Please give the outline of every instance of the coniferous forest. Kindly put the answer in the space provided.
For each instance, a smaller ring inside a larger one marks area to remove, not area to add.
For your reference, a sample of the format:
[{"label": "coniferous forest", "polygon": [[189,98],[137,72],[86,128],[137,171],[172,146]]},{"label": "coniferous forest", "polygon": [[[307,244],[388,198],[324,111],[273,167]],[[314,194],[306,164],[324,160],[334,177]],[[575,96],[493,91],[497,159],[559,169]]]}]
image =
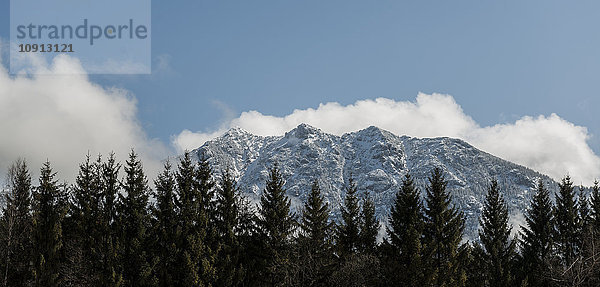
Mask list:
[{"label": "coniferous forest", "polygon": [[18,160],[9,168],[6,201],[0,222],[0,281],[3,286],[439,286],[600,286],[600,194],[597,181],[589,197],[566,177],[559,183],[559,191],[554,195],[540,182],[525,214],[526,224],[518,230],[519,237],[514,238],[506,203],[496,181],[490,181],[480,222],[479,241],[463,242],[464,216],[453,204],[442,169],[432,168],[425,191],[416,187],[414,178],[406,174],[392,204],[383,242],[377,240],[380,219],[376,217],[374,204],[367,191],[359,191],[353,179],[347,182],[340,220],[336,223],[330,217],[330,207],[323,197],[318,181],[313,183],[302,209],[294,214],[284,188],[285,179],[276,165],[271,168],[259,204],[255,205],[244,199],[231,173],[214,174],[207,160],[193,161],[189,152],[173,163],[166,162],[163,170],[152,183],[145,175],[141,161],[133,151],[124,163],[117,162],[114,155],[94,158],[88,155],[81,164],[74,185],[61,184],[48,161],[41,166],[39,179],[32,179],[26,161]]}]

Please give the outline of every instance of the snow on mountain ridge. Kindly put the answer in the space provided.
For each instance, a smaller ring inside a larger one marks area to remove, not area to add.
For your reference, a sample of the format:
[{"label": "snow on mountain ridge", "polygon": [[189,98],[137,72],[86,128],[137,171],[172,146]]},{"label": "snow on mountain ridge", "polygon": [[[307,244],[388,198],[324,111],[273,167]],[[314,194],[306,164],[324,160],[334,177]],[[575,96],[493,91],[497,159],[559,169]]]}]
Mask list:
[{"label": "snow on mountain ridge", "polygon": [[198,157],[207,156],[217,174],[229,168],[237,179],[239,188],[253,201],[258,202],[271,166],[278,164],[286,180],[285,188],[295,210],[299,211],[309,191],[313,180],[318,179],[326,199],[333,209],[332,216],[337,220],[344,195],[344,187],[352,175],[361,194],[368,191],[375,201],[377,214],[382,222],[386,221],[390,206],[406,172],[410,172],[423,194],[428,176],[434,167],[443,168],[454,203],[464,211],[467,218],[465,239],[475,239],[477,235],[478,219],[489,183],[493,177],[497,179],[512,213],[517,214],[524,211],[538,179],[542,178],[548,186],[553,187],[557,184],[549,178],[525,167],[506,161],[482,151],[459,139],[447,138],[416,138],[405,136],[398,136],[374,126],[339,136],[329,134],[307,124],[302,124],[282,136],[257,136],[238,128],[233,129],[193,151]]}]

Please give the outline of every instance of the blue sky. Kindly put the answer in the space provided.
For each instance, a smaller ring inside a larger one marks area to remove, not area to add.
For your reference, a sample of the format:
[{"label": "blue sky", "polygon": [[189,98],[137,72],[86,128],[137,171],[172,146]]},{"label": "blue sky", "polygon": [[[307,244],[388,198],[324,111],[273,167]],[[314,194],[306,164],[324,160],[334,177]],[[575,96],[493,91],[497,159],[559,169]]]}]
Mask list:
[{"label": "blue sky", "polygon": [[[449,94],[478,123],[483,126],[514,122],[523,116],[549,115],[553,113],[576,125],[587,127],[592,137],[587,143],[600,154],[600,120],[597,112],[600,105],[600,1],[263,1],[156,1],[152,2],[152,33],[153,75],[91,75],[91,81],[106,86],[117,86],[131,91],[137,99],[138,118],[148,136],[167,142],[182,130],[203,131],[215,130],[227,117],[237,117],[242,111],[257,110],[264,114],[279,116],[290,114],[294,109],[316,108],[320,103],[335,102],[345,105],[364,99],[383,97],[400,101],[414,101],[418,92]],[[0,0],[0,37],[8,39],[8,0]]]},{"label": "blue sky", "polygon": [[[165,1],[153,1],[153,56],[168,55],[173,73],[159,78],[139,77],[135,80],[126,80],[115,77],[100,79],[109,83],[115,83],[133,91],[139,99],[141,119],[149,124],[148,133],[163,138],[183,128],[200,129],[216,125],[222,113],[211,102],[217,99],[237,112],[255,109],[267,114],[282,115],[296,108],[316,107],[321,102],[335,101],[346,104],[365,98],[384,97],[411,101],[419,91],[452,94],[467,113],[484,125],[514,120],[519,116],[556,113],[574,123],[586,126],[595,134],[600,135],[600,121],[596,112],[600,107],[600,10],[598,1],[538,1],[376,1],[345,1],[188,1],[184,4],[174,5]],[[599,152],[600,142],[595,136],[593,146]]]}]

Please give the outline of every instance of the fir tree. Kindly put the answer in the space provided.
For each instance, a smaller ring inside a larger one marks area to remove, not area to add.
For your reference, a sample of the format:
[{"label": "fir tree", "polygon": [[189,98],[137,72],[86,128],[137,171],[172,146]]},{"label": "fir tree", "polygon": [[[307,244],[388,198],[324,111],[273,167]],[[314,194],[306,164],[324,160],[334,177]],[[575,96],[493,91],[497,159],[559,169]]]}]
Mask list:
[{"label": "fir tree", "polygon": [[391,208],[387,232],[389,239],[389,251],[387,255],[391,261],[387,265],[387,270],[386,275],[388,282],[394,282],[400,286],[418,286],[422,285],[423,279],[422,260],[421,255],[422,247],[421,242],[423,234],[424,224],[423,206],[420,197],[420,192],[415,186],[414,181],[408,172],[404,178],[400,190],[396,194],[394,202]]},{"label": "fir tree", "polygon": [[523,257],[524,273],[530,286],[549,286],[542,275],[549,268],[548,264],[553,251],[553,223],[552,204],[549,193],[540,178],[538,183],[537,190],[531,201],[530,206],[526,212],[525,219],[527,226],[521,226],[521,252]]},{"label": "fir tree", "polygon": [[559,184],[559,191],[555,196],[556,200],[555,215],[555,222],[556,242],[560,257],[564,266],[569,266],[578,254],[578,241],[579,243],[578,229],[579,221],[577,203],[575,197],[573,185],[569,176],[566,176]]},{"label": "fir tree", "polygon": [[462,286],[462,281],[464,276],[459,268],[457,252],[463,233],[465,221],[463,214],[455,207],[450,205],[451,202],[450,195],[446,190],[447,183],[440,168],[435,168],[432,172],[429,178],[429,184],[426,189],[426,200],[427,206],[425,210],[426,222],[424,230],[425,256],[424,261],[427,265],[428,275],[428,279],[432,282],[433,286]]},{"label": "fir tree", "polygon": [[10,167],[8,171],[8,191],[6,195],[6,205],[3,211],[0,221],[0,235],[3,253],[0,255],[2,259],[2,279],[3,286],[26,286],[30,280],[31,274],[29,263],[32,260],[31,255],[31,240],[30,236],[32,229],[31,206],[31,179],[25,160],[16,160]]},{"label": "fir tree", "polygon": [[33,198],[33,243],[34,267],[33,274],[35,286],[58,286],[61,263],[61,250],[63,246],[62,223],[68,209],[67,197],[63,187],[59,185],[55,179],[55,174],[52,170],[50,164],[47,160],[43,165],[40,172],[39,185],[34,191]]},{"label": "fir tree", "polygon": [[147,286],[152,284],[152,280],[151,267],[148,261],[149,255],[146,249],[148,241],[150,218],[147,210],[150,191],[146,177],[143,171],[142,163],[138,158],[136,152],[132,151],[131,152],[124,168],[125,172],[125,177],[123,180],[123,187],[124,195],[120,197],[121,222],[122,234],[121,240],[123,247],[122,255],[124,284],[128,286]]},{"label": "fir tree", "polygon": [[483,256],[485,264],[484,270],[487,275],[486,286],[502,287],[503,286],[512,286],[513,279],[511,263],[515,250],[515,243],[510,239],[511,227],[508,223],[509,218],[507,205],[499,191],[497,180],[493,180],[488,190],[480,222],[481,229],[479,233],[479,237],[484,251]]},{"label": "fir tree", "polygon": [[158,280],[159,286],[173,286],[175,281],[175,259],[172,255],[173,251],[176,250],[177,226],[177,222],[175,202],[175,181],[174,176],[171,170],[171,165],[168,160],[164,165],[163,172],[159,174],[156,180],[154,181],[156,189],[155,195],[156,199],[156,205],[152,210],[154,222],[155,222],[153,232],[155,251],[156,256],[155,275]]},{"label": "fir tree", "polygon": [[338,248],[342,256],[348,256],[356,253],[360,243],[359,233],[360,217],[360,208],[358,199],[356,194],[357,192],[357,188],[352,177],[350,177],[348,185],[346,189],[346,194],[344,200],[344,204],[341,208],[342,221],[338,227],[337,232],[337,240]]},{"label": "fir tree", "polygon": [[373,201],[371,197],[365,192],[361,214],[360,220],[360,224],[359,239],[360,243],[359,247],[362,253],[374,254],[376,246],[376,242],[377,236],[379,229],[379,223],[376,217],[375,212],[375,206]]}]

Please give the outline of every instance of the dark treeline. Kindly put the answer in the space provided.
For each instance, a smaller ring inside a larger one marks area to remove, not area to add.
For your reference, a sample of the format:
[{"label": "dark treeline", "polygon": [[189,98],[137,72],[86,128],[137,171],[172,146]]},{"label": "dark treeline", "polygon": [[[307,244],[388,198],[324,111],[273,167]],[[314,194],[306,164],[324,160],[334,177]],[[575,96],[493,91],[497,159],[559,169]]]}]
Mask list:
[{"label": "dark treeline", "polygon": [[125,164],[118,163],[112,154],[105,158],[86,158],[73,185],[59,184],[49,162],[42,165],[38,184],[33,183],[26,163],[21,160],[14,163],[8,173],[7,203],[0,220],[0,283],[5,286],[449,286],[600,286],[600,196],[597,182],[589,198],[566,177],[560,184],[553,203],[548,189],[540,182],[525,213],[526,225],[519,230],[519,239],[512,237],[507,206],[495,180],[490,183],[481,216],[478,242],[462,242],[465,217],[452,203],[443,172],[437,168],[432,170],[423,197],[410,175],[406,175],[392,205],[383,242],[378,242],[379,220],[376,216],[374,203],[367,192],[359,191],[351,178],[347,184],[339,222],[333,222],[329,216],[331,208],[324,199],[317,181],[313,183],[303,207],[298,213],[292,213],[284,186],[284,179],[277,166],[271,168],[258,207],[244,199],[230,171],[215,175],[206,160],[193,161],[188,152],[173,166],[168,162],[154,181],[155,190],[151,189],[140,162],[133,150]]}]

